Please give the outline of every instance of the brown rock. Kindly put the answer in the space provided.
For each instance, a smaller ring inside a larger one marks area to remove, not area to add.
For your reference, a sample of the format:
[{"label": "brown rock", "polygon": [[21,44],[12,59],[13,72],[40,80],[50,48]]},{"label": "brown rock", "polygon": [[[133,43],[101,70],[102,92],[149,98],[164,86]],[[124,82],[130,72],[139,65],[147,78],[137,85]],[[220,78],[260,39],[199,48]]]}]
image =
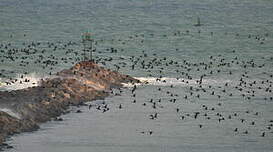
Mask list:
[{"label": "brown rock", "polygon": [[0,112],[0,145],[4,142],[4,138],[15,133],[19,133],[25,131],[32,131],[39,128],[38,124],[59,116],[67,110],[70,104],[74,105],[78,105],[82,104],[82,101],[88,101],[103,98],[107,96],[106,90],[112,87],[122,87],[122,83],[139,83],[139,81],[127,75],[120,74],[120,73],[103,68],[92,62],[85,61],[78,63],[70,69],[63,70],[57,73],[57,77],[55,78],[43,80],[40,82],[40,86],[28,88],[20,90],[16,90],[9,92],[0,92],[0,105],[8,105],[9,108],[21,115],[21,119],[15,118],[4,112]]}]

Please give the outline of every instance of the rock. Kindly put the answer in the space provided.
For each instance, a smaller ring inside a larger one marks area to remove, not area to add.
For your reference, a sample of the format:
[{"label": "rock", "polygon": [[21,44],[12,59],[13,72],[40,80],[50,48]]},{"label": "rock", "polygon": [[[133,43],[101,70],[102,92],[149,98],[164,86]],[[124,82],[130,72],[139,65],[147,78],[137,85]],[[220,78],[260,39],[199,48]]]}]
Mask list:
[{"label": "rock", "polygon": [[[6,105],[21,118],[18,118],[12,116],[7,113],[0,111],[0,145],[3,144],[5,138],[9,135],[22,132],[39,130],[39,124],[50,120],[55,117],[57,121],[62,121],[62,118],[58,117],[62,114],[66,113],[70,105],[86,105],[84,102],[103,98],[109,95],[107,90],[114,87],[117,88],[122,87],[122,83],[139,83],[139,81],[127,75],[125,75],[105,69],[90,61],[81,61],[71,68],[63,70],[57,73],[56,77],[49,79],[41,80],[40,85],[35,87],[28,88],[20,90],[16,90],[9,92],[8,91],[0,92],[0,107]],[[75,112],[82,113],[81,109]]]}]

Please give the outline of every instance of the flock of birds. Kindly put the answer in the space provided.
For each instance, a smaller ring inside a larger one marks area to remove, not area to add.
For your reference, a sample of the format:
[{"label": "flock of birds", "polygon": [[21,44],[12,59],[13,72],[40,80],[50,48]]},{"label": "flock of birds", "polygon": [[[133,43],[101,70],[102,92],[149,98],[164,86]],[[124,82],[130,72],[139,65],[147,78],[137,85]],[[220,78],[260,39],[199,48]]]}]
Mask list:
[{"label": "flock of birds", "polygon": [[[212,123],[216,123],[226,125],[226,123],[241,123],[232,129],[235,135],[239,135],[258,134],[262,137],[268,136],[272,137],[273,133],[272,129],[273,125],[273,119],[265,115],[263,110],[247,106],[252,104],[257,106],[266,102],[273,103],[272,84],[273,84],[272,73],[263,72],[264,79],[259,80],[254,78],[251,71],[255,68],[263,68],[266,64],[258,65],[252,60],[244,62],[245,61],[239,61],[237,57],[228,62],[222,55],[216,56],[210,56],[206,62],[194,63],[184,60],[182,65],[175,61],[164,58],[162,59],[156,57],[148,59],[141,59],[145,56],[145,52],[138,57],[131,57],[130,60],[133,63],[131,67],[132,71],[136,67],[147,70],[151,72],[154,68],[160,71],[155,73],[156,76],[154,81],[143,82],[147,84],[151,83],[155,85],[154,90],[149,93],[156,92],[157,97],[148,99],[138,98],[141,94],[138,95],[138,87],[144,87],[135,85],[131,89],[131,103],[136,104],[140,102],[144,107],[150,107],[151,114],[147,116],[150,120],[155,120],[160,119],[160,109],[164,108],[161,103],[168,103],[174,105],[173,111],[182,122],[187,120],[208,121],[197,124],[198,128],[204,128],[204,125],[209,125]],[[172,66],[176,67],[177,78],[168,78],[164,77],[164,71],[168,66]],[[98,111],[106,112],[110,110],[109,106],[105,101],[97,105],[89,105],[89,109],[95,107]],[[219,84],[211,82],[207,82],[214,74],[218,75],[222,74],[230,78],[227,80],[223,80],[219,79]],[[192,111],[187,110],[187,106],[182,104],[186,102],[200,105]],[[233,104],[227,102],[238,102],[237,104],[241,106],[246,106],[237,111],[232,107],[224,105]],[[243,69],[241,73],[235,73],[231,70],[225,70],[238,65]],[[120,95],[123,91],[120,89],[115,92],[111,91],[112,95]],[[152,130],[141,131],[141,133],[153,134]],[[125,108],[121,102],[117,107],[119,109]],[[215,65],[220,69],[212,69]],[[198,74],[199,71],[203,71],[202,74]],[[149,74],[150,77],[154,76],[153,74]],[[239,80],[235,80],[238,76]],[[163,65],[166,68],[162,69]]]},{"label": "flock of birds", "polygon": [[[115,48],[115,46],[127,46],[131,44],[142,46],[147,39],[152,39],[159,36],[168,42],[170,36],[174,38],[197,34],[203,34],[199,29],[195,34],[188,30],[184,31],[176,31],[170,34],[157,35],[155,34],[136,34],[129,36],[125,39],[120,38],[114,39],[98,39],[95,43],[93,52],[96,54],[94,60],[98,63],[115,70],[123,72],[136,71],[140,71],[137,73],[145,73],[147,78],[154,78],[153,81],[147,81],[142,85],[133,85],[130,89],[130,104],[140,104],[144,107],[149,107],[151,113],[146,117],[151,121],[160,119],[163,114],[159,112],[167,105],[173,105],[173,112],[181,122],[189,120],[198,122],[197,127],[201,129],[208,125],[217,123],[225,125],[230,122],[238,125],[232,128],[232,132],[236,135],[249,135],[254,132],[262,137],[272,137],[273,133],[273,119],[268,116],[258,107],[260,103],[273,103],[272,87],[273,83],[273,75],[272,71],[267,71],[273,63],[273,56],[263,57],[260,59],[243,59],[237,56],[237,50],[230,50],[230,58],[220,54],[218,55],[204,56],[204,61],[194,61],[190,59],[183,59],[177,60],[173,58],[161,56],[155,52],[151,53],[147,50],[141,50],[129,56],[124,56],[127,48]],[[51,75],[61,67],[73,65],[75,63],[83,59],[83,52],[79,50],[81,43],[77,42],[32,42],[30,43],[24,43],[19,47],[14,46],[10,43],[4,43],[0,44],[0,61],[1,65],[0,78],[5,79],[4,85],[11,85],[17,82],[21,84],[27,83],[31,80],[24,78],[36,68],[41,70],[48,75]],[[151,98],[141,98],[142,95],[138,93],[138,88],[148,86],[154,84],[150,92],[155,92],[158,96]],[[111,106],[106,101],[99,104],[91,104],[87,107],[91,110],[95,109],[104,113],[111,110]],[[251,39],[255,39],[258,43],[255,45],[264,45],[270,37],[268,33],[261,35],[247,35],[246,38]],[[110,90],[110,94],[118,96],[125,92],[122,88]],[[191,111],[183,104],[197,104],[197,107]],[[155,132],[151,129],[146,131],[141,131],[142,134],[152,135]],[[236,111],[236,104],[243,105],[245,110]],[[123,109],[127,107],[122,103],[118,103],[116,108]],[[238,34],[233,34],[234,38],[242,36]],[[102,47],[109,43],[113,45],[109,47]],[[208,35],[212,37],[216,34],[211,32]],[[13,75],[20,73],[19,78]],[[248,105],[254,105],[254,107],[248,107]],[[223,35],[230,35],[227,32]],[[180,47],[174,50],[179,51]]]}]

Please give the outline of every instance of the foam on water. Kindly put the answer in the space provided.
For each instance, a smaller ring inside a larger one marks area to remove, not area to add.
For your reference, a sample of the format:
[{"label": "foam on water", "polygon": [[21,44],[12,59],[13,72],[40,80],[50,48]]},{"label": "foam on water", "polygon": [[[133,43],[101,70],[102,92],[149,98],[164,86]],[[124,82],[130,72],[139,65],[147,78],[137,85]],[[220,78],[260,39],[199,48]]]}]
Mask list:
[{"label": "foam on water", "polygon": [[[168,86],[170,85],[181,86],[189,85],[192,86],[200,84],[198,83],[199,79],[191,79],[177,78],[163,77],[159,79],[160,78],[152,77],[135,77],[135,79],[141,80],[142,84],[152,85],[163,86]],[[203,85],[215,85],[213,86],[223,85],[223,84],[232,82],[231,80],[225,79],[203,79],[202,82]],[[128,87],[132,87],[134,85],[130,84],[125,84],[124,86]]]},{"label": "foam on water", "polygon": [[2,111],[13,117],[18,118],[16,119],[21,119],[20,115],[19,114],[14,112],[10,109],[6,108],[0,108],[0,111]]},{"label": "foam on water", "polygon": [[[44,78],[47,78],[36,73],[31,73],[29,74],[23,76],[25,77],[21,78],[21,75],[23,74],[17,74],[17,75],[12,81],[6,80],[6,81],[2,79],[2,81],[0,78],[0,90],[17,90],[26,88],[30,87],[37,86],[39,85],[39,81]],[[26,79],[29,82],[25,82]],[[8,82],[9,82],[9,84],[5,83]],[[17,81],[14,80],[18,79],[17,80]]]},{"label": "foam on water", "polygon": [[2,81],[2,78],[0,78],[0,87],[1,87],[5,85]]}]

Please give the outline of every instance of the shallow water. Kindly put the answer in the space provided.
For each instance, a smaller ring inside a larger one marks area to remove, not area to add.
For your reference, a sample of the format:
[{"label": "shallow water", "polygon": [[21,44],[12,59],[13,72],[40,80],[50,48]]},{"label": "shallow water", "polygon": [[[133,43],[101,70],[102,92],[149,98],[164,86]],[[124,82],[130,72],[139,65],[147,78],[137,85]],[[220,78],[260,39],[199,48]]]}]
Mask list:
[{"label": "shallow water", "polygon": [[[0,90],[18,89],[37,84],[37,79],[48,77],[50,72],[54,73],[62,69],[71,67],[74,63],[80,60],[81,56],[69,53],[69,49],[80,53],[82,49],[81,34],[86,31],[90,31],[97,42],[94,46],[96,50],[94,57],[107,67],[116,70],[117,65],[121,67],[120,72],[128,74],[150,83],[138,86],[136,97],[132,97],[131,88],[124,88],[120,96],[108,97],[105,101],[111,109],[104,113],[95,108],[81,107],[83,113],[76,114],[74,106],[72,112],[63,116],[64,121],[60,122],[53,121],[43,124],[40,130],[33,133],[25,133],[12,137],[8,142],[15,147],[12,151],[33,152],[42,151],[117,151],[203,151],[272,151],[273,137],[272,129],[267,129],[272,123],[273,108],[272,93],[265,89],[272,89],[273,59],[273,2],[269,0],[238,0],[223,1],[215,0],[197,1],[175,0],[140,0],[136,1],[118,0],[81,0],[77,1],[67,0],[34,0],[26,0],[22,2],[18,0],[1,0],[0,5],[0,61],[1,78]],[[15,52],[15,61],[5,58],[9,49],[26,48],[32,42],[40,42],[40,46],[31,46],[32,50],[38,52],[28,55],[23,52]],[[9,77],[18,78],[26,72],[32,83],[7,85],[5,83]],[[44,56],[43,61],[48,59],[58,61],[57,65],[44,67],[43,63],[36,62],[40,55]],[[155,57],[159,61],[158,66],[148,67]],[[161,100],[156,110],[152,106],[151,100],[156,101]],[[200,89],[198,82],[202,74],[206,74]],[[149,115],[158,113],[158,119],[151,120]],[[197,17],[200,17],[202,26],[196,27]],[[207,71],[202,63],[212,62]],[[241,78],[249,84],[239,86]],[[131,66],[134,61],[138,63],[133,71]],[[111,53],[110,48],[117,49],[117,53]],[[194,119],[195,112],[200,112],[198,118]],[[91,104],[101,104],[103,101],[95,101]],[[50,47],[49,43],[53,43],[58,48]],[[243,91],[238,91],[235,86],[243,88]],[[145,60],[145,69],[140,63]],[[162,81],[155,81],[162,75]],[[67,58],[66,63],[59,58]],[[230,66],[220,64],[230,62]],[[71,41],[73,45],[65,46]],[[218,122],[221,117],[226,120]],[[250,86],[255,80],[257,84]],[[234,128],[238,128],[238,132],[234,132]],[[204,109],[203,105],[207,106],[208,110]],[[213,90],[216,95],[211,95]],[[137,103],[132,103],[135,98]],[[121,103],[123,108],[118,108]],[[248,129],[248,134],[243,133]],[[265,137],[260,136],[265,132]],[[233,116],[236,112],[239,116]],[[242,124],[241,119],[246,120]],[[146,106],[141,105],[145,102]],[[250,124],[254,121],[255,125]]]}]

